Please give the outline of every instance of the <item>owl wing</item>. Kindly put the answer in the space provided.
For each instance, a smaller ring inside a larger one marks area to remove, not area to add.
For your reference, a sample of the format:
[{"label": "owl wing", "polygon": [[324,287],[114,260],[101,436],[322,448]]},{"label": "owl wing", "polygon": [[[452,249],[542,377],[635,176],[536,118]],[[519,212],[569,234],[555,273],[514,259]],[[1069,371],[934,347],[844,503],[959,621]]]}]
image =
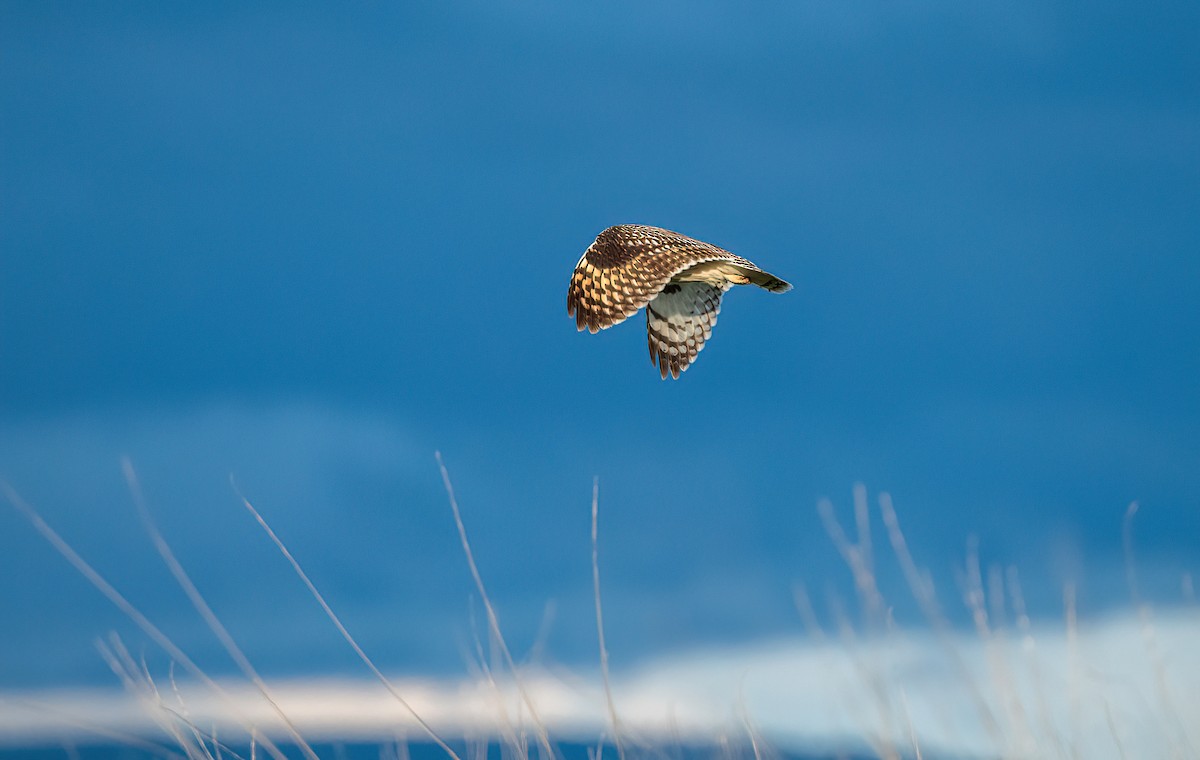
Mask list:
[{"label": "owl wing", "polygon": [[660,228],[637,225],[619,225],[604,230],[584,253],[574,270],[567,296],[567,314],[574,316],[579,330],[587,329],[593,333],[621,322],[651,302],[676,274],[702,263],[714,261],[728,261],[753,268],[753,264],[721,248]]},{"label": "owl wing", "polygon": [[659,369],[663,380],[669,375],[677,379],[696,358],[710,336],[721,308],[721,296],[732,284],[716,285],[705,282],[688,282],[668,283],[646,307],[648,342],[651,360]]}]

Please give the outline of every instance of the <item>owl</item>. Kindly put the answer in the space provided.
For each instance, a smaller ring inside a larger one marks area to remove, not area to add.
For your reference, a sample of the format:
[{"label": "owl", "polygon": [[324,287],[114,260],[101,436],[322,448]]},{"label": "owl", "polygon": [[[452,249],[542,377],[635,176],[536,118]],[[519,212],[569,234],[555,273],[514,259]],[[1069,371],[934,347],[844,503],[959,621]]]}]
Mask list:
[{"label": "owl", "polygon": [[665,229],[639,225],[617,225],[604,230],[587,249],[576,265],[567,293],[567,312],[576,319],[577,329],[594,333],[620,323],[645,306],[649,353],[662,378],[676,378],[692,364],[710,336],[720,310],[722,295],[734,285],[752,284],[778,294],[792,289],[790,284],[762,270],[749,261],[720,248]]}]

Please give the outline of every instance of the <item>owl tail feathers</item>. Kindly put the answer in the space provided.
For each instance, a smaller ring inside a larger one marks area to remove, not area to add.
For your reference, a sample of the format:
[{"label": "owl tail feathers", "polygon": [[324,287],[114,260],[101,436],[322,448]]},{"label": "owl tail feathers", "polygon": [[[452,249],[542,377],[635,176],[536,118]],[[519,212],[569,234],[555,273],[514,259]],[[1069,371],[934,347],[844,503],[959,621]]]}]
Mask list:
[{"label": "owl tail feathers", "polygon": [[792,289],[792,285],[785,281],[766,272],[759,270],[751,270],[747,269],[742,271],[744,271],[751,283],[774,293],[783,293]]}]

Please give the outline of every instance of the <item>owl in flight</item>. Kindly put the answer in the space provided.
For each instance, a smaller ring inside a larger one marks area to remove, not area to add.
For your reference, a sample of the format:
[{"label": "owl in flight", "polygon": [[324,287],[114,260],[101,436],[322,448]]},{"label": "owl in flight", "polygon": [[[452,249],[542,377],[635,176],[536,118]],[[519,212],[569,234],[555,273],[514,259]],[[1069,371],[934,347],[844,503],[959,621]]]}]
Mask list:
[{"label": "owl in flight", "polygon": [[584,253],[573,272],[567,296],[567,313],[575,318],[578,330],[594,333],[620,323],[645,306],[650,359],[659,369],[662,378],[677,378],[697,358],[717,321],[722,294],[734,285],[753,284],[778,294],[792,289],[790,284],[762,270],[749,261],[720,248],[664,229],[639,225],[617,225],[604,230]]}]

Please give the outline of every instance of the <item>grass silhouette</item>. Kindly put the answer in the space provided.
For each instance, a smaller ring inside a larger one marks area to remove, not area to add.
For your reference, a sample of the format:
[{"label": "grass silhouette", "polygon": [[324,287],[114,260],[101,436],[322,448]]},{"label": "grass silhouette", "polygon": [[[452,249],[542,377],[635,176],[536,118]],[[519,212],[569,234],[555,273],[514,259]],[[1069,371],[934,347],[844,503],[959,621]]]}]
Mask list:
[{"label": "grass silhouette", "polygon": [[[843,525],[832,502],[820,501],[817,512],[854,582],[857,623],[839,598],[829,600],[835,632],[825,630],[805,585],[795,586],[796,607],[815,644],[848,660],[864,697],[856,705],[860,733],[820,756],[836,757],[859,751],[885,760],[942,756],[955,751],[926,740],[913,689],[902,670],[915,633],[933,642],[926,647],[957,686],[953,712],[948,706],[942,719],[967,724],[951,727],[984,737],[983,755],[1004,758],[1047,757],[1075,758],[1147,756],[1129,737],[1149,730],[1159,737],[1166,757],[1194,757],[1200,744],[1196,705],[1182,695],[1157,632],[1154,611],[1139,595],[1132,528],[1137,505],[1130,505],[1123,526],[1127,576],[1154,693],[1139,695],[1151,707],[1132,718],[1114,706],[1082,655],[1074,586],[1064,587],[1064,662],[1050,660],[1039,643],[1039,630],[1028,617],[1017,568],[981,567],[977,543],[970,540],[956,586],[975,635],[966,645],[943,608],[931,575],[914,560],[889,494],[882,493],[872,511],[865,486],[853,489],[852,529]],[[134,657],[115,633],[100,642],[100,652],[119,680],[163,733],[162,742],[67,716],[63,720],[81,731],[157,755],[202,760],[263,754],[281,760],[295,752],[310,760],[320,756],[275,690],[263,680],[195,586],[154,523],[130,461],[122,464],[133,502],[160,557],[212,633],[235,662],[267,714],[247,709],[248,695],[210,678],[192,659],[85,560],[11,486],[0,484],[5,498],[32,523],[35,530],[172,660],[165,678],[154,676],[144,661]],[[358,658],[407,716],[396,728],[407,737],[391,751],[404,753],[410,741],[427,743],[452,760],[484,758],[497,746],[504,758],[553,760],[565,754],[544,714],[547,692],[512,655],[474,555],[447,466],[439,453],[436,459],[466,561],[486,616],[488,645],[499,657],[489,666],[481,640],[475,643],[483,714],[491,710],[490,733],[482,738],[447,733],[375,665],[270,525],[231,479],[233,491]],[[610,752],[619,758],[679,756],[659,738],[638,735],[637,720],[622,718],[620,690],[614,689],[604,632],[599,563],[599,481],[593,482],[591,519],[592,571],[604,727],[587,753],[595,760]],[[899,625],[879,587],[875,518],[928,630],[910,631]],[[778,753],[758,730],[742,696],[738,698],[739,733],[705,750],[718,757],[764,757]],[[193,713],[196,698],[185,694],[176,677],[178,667],[209,692],[236,730],[219,732]],[[1085,729],[1085,712],[1099,705],[1104,731]],[[1189,624],[1200,634],[1194,613]]]}]

